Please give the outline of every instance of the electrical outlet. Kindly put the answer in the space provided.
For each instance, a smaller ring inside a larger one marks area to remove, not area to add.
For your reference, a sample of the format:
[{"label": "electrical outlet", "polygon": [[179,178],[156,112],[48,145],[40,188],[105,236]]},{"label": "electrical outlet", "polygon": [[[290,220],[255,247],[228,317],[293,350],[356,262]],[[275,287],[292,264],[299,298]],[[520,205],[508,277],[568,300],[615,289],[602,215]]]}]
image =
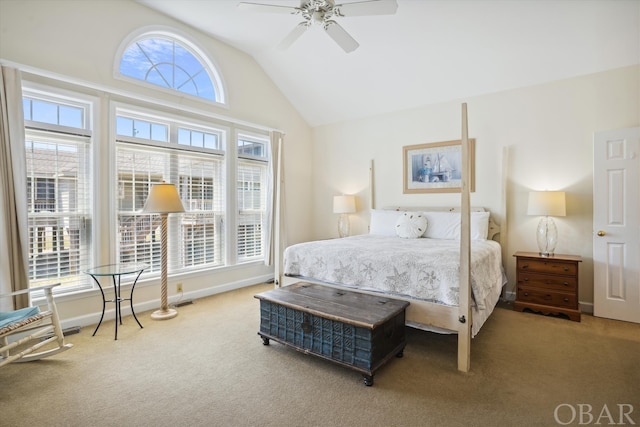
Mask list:
[{"label": "electrical outlet", "polygon": [[176,286],[176,290],[178,293],[182,293],[183,291],[183,284],[181,283],[177,283]]}]

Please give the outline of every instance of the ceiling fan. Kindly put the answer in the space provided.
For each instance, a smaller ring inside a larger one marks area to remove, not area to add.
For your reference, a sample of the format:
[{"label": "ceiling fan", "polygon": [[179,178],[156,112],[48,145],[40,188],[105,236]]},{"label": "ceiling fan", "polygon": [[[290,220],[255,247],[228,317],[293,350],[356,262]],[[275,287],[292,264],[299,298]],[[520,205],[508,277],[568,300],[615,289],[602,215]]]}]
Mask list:
[{"label": "ceiling fan", "polygon": [[358,42],[337,23],[333,18],[342,17],[394,14],[397,9],[397,0],[369,0],[340,4],[335,4],[335,0],[301,0],[300,7],[244,2],[239,2],[238,7],[244,10],[251,10],[260,12],[281,13],[300,15],[304,20],[295,27],[282,41],[277,47],[285,50],[295,41],[314,23],[321,25],[330,37],[346,52],[351,52],[359,47]]}]

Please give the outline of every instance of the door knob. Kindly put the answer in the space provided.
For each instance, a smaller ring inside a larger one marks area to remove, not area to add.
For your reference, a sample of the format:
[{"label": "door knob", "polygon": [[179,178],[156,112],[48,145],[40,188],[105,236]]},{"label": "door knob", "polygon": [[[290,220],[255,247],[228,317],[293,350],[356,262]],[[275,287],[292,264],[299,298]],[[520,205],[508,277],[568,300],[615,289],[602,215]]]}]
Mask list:
[{"label": "door knob", "polygon": [[605,231],[601,230],[600,229],[597,233],[597,235],[601,237],[605,235],[606,234]]}]

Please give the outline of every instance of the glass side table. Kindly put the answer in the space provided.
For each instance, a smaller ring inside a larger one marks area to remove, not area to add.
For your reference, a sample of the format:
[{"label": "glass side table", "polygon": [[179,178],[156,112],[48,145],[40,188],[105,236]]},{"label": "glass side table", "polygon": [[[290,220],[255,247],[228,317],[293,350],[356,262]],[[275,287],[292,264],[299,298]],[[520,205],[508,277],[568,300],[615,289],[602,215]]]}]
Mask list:
[{"label": "glass side table", "polygon": [[[135,313],[133,305],[133,293],[138,279],[142,273],[150,265],[142,263],[127,263],[125,264],[115,264],[100,266],[87,270],[86,273],[92,277],[99,287],[102,297],[103,302],[101,318],[92,336],[95,336],[102,322],[105,313],[106,303],[111,302],[115,303],[115,340],[117,340],[118,324],[122,325],[121,304],[122,301],[129,301],[131,310],[134,318],[140,327],[143,328]],[[114,290],[114,299],[107,300],[103,289],[97,277],[110,276],[112,279]],[[132,275],[136,274],[130,293],[128,298],[123,298],[121,294],[121,277],[125,275]]]}]

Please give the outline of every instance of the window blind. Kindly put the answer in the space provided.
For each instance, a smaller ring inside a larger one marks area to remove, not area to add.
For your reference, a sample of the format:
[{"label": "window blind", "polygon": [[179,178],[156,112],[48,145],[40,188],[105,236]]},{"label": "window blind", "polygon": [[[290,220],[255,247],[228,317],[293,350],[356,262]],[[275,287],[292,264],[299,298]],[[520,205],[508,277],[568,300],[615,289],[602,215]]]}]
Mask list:
[{"label": "window blind", "polygon": [[25,141],[27,176],[29,247],[29,262],[28,266],[30,287],[53,283],[61,283],[61,289],[82,286],[89,286],[88,277],[84,272],[90,266],[92,250],[91,243],[91,177],[89,172],[90,158],[90,138],[28,130]]},{"label": "window blind", "polygon": [[263,257],[264,252],[264,223],[266,216],[266,191],[267,163],[263,161],[250,160],[241,158],[238,160],[237,199],[238,209],[237,244],[237,255],[239,263]]},{"label": "window blind", "polygon": [[223,265],[225,258],[224,223],[225,209],[225,173],[224,156],[216,153],[195,153],[182,149],[177,143],[175,148],[162,148],[119,141],[117,145],[116,165],[118,177],[117,199],[118,203],[118,262],[143,262],[151,265],[144,274],[160,272],[161,217],[157,214],[146,214],[141,212],[152,185],[164,181],[176,185],[185,209],[185,213],[169,215],[168,232],[169,272],[187,269],[207,268]]}]

